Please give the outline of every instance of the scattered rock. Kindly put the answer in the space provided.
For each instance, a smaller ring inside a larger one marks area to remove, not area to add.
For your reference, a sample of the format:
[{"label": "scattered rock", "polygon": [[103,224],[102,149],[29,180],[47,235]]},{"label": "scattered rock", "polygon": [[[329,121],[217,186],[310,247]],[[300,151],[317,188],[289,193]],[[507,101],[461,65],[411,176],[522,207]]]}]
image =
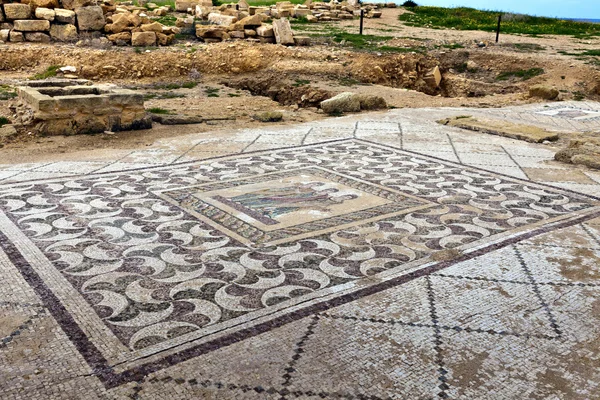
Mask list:
[{"label": "scattered rock", "polygon": [[359,101],[361,110],[372,110],[387,109],[388,107],[387,102],[382,97],[373,95],[361,94],[356,94],[355,96]]},{"label": "scattered rock", "polygon": [[596,169],[600,169],[600,138],[586,138],[582,139],[574,139],[569,142],[568,147],[559,151],[555,155],[555,160],[568,163],[583,165]]},{"label": "scattered rock", "polygon": [[320,103],[321,108],[325,113],[330,114],[339,114],[349,112],[359,112],[361,108],[360,107],[360,101],[354,93],[350,92],[345,92],[337,95],[331,98]]},{"label": "scattered rock", "polygon": [[276,111],[266,111],[268,112],[263,112],[255,115],[254,114],[253,119],[263,122],[277,122],[282,120],[284,115],[280,112]]},{"label": "scattered rock", "polygon": [[559,95],[559,91],[555,88],[544,85],[535,85],[529,88],[529,96],[534,97],[541,98],[547,100],[552,100],[556,99]]},{"label": "scattered rock", "polygon": [[200,116],[176,115],[152,114],[151,113],[152,121],[157,122],[164,125],[177,125],[194,124],[198,124],[204,122],[204,119]]},{"label": "scattered rock", "polygon": [[1,126],[0,127],[0,143],[6,140],[7,140],[11,139],[17,135],[17,131],[13,125],[3,125]]}]

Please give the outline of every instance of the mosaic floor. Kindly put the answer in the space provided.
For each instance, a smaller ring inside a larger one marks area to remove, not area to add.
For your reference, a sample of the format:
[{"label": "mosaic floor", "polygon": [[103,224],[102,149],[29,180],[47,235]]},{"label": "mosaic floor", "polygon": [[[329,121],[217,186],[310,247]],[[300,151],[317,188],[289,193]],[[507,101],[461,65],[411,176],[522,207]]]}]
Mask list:
[{"label": "mosaic floor", "polygon": [[[600,174],[551,161],[553,152],[545,147],[435,125],[437,116],[462,112],[458,109],[426,109],[363,115],[259,132],[251,130],[221,136],[206,134],[157,143],[156,148],[100,160],[93,157],[34,165],[5,165],[0,171],[0,250],[0,398],[15,399],[144,399],[273,399],[314,398],[383,399],[393,398],[594,399],[600,392]],[[517,113],[580,122],[600,108],[591,103],[582,111],[569,103],[553,110],[540,106],[478,112]],[[76,169],[85,175],[63,172]]]}]

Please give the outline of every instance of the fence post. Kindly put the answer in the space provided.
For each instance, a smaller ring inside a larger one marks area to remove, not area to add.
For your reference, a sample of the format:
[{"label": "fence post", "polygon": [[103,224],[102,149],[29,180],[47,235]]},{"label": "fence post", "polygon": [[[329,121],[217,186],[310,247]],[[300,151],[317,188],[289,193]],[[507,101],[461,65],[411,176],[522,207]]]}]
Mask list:
[{"label": "fence post", "polygon": [[496,43],[500,42],[499,41],[500,30],[501,24],[501,20],[502,16],[501,13],[498,17],[498,22],[496,34]]},{"label": "fence post", "polygon": [[363,25],[364,15],[364,11],[365,10],[361,9],[360,14],[360,35],[363,35]]}]

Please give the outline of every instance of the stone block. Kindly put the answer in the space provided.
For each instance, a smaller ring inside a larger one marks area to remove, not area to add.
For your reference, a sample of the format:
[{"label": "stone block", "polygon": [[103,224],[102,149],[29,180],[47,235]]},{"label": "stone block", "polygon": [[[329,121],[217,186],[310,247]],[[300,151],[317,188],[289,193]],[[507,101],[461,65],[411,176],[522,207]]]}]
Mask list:
[{"label": "stone block", "polygon": [[271,25],[262,25],[264,26],[257,27],[256,30],[257,35],[261,37],[274,37],[274,33],[273,28]]},{"label": "stone block", "polygon": [[44,43],[48,43],[51,41],[50,36],[44,33],[40,32],[26,32],[24,36],[26,41],[33,42]]},{"label": "stone block", "polygon": [[307,36],[294,36],[294,44],[297,46],[310,46],[311,42],[311,38]]},{"label": "stone block", "polygon": [[156,46],[156,32],[136,32],[132,34],[132,46],[139,46],[143,47],[150,46]]},{"label": "stone block", "polygon": [[112,42],[116,43],[120,42],[131,43],[132,36],[132,32],[123,32],[115,34],[113,34],[106,37]]},{"label": "stone block", "polygon": [[78,35],[77,28],[72,24],[67,24],[63,25],[57,24],[52,24],[50,28],[50,34],[51,38],[57,41],[61,41],[66,42],[75,41],[78,39]]},{"label": "stone block", "polygon": [[144,32],[149,32],[162,33],[163,29],[163,25],[157,22],[153,22],[155,23],[145,24],[141,25],[141,30]]},{"label": "stone block", "polygon": [[89,6],[94,4],[93,0],[61,0],[62,6],[65,9],[74,10],[77,8]]},{"label": "stone block", "polygon": [[12,3],[4,4],[4,10],[5,16],[7,20],[25,20],[31,18],[32,15],[30,6],[28,4]]},{"label": "stone block", "polygon": [[157,44],[162,46],[166,46],[171,44],[175,38],[175,35],[173,34],[156,33],[157,40]]},{"label": "stone block", "polygon": [[50,22],[47,20],[14,20],[14,28],[16,31],[25,32],[49,31],[50,27]]},{"label": "stone block", "polygon": [[289,22],[286,18],[281,18],[281,19],[273,21],[273,28],[275,37],[278,44],[287,45],[294,45],[294,40],[292,30]]},{"label": "stone block", "polygon": [[45,8],[41,7],[38,7],[35,11],[35,16],[36,18],[50,21],[54,21],[55,19],[55,11],[52,9]]},{"label": "stone block", "polygon": [[87,7],[80,7],[75,9],[77,20],[78,27],[80,31],[98,31],[103,29],[106,24],[102,8],[98,6],[89,6]]},{"label": "stone block", "polygon": [[224,15],[217,13],[210,13],[208,16],[208,21],[213,24],[225,26],[229,26],[237,21],[237,17],[233,16]]},{"label": "stone block", "polygon": [[0,41],[5,42],[7,42],[9,39],[10,34],[10,30],[6,29],[2,29],[1,31],[0,29]]},{"label": "stone block", "polygon": [[130,23],[129,14],[116,14],[112,16],[112,23],[105,26],[105,31],[115,33],[119,33],[125,31],[129,27]]},{"label": "stone block", "polygon": [[23,42],[24,40],[24,34],[21,32],[17,32],[19,31],[12,30],[11,32],[10,30],[9,41],[12,42]]},{"label": "stone block", "polygon": [[356,97],[354,93],[348,92],[344,92],[333,97],[320,103],[322,109],[325,113],[329,114],[333,114],[349,112],[360,112],[360,100]]},{"label": "stone block", "polygon": [[59,0],[31,0],[29,3],[33,11],[34,11],[38,8],[46,8],[51,9],[58,8],[59,6]]},{"label": "stone block", "polygon": [[65,9],[54,9],[55,15],[55,21],[61,23],[75,25],[76,21],[76,15],[74,11]]}]

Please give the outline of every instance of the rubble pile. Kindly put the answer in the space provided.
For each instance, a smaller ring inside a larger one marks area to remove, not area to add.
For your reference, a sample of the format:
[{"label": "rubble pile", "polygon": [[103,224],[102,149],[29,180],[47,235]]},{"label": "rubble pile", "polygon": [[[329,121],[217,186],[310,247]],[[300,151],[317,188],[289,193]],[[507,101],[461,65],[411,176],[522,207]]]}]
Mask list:
[{"label": "rubble pile", "polygon": [[[288,18],[302,19],[308,22],[320,22],[337,21],[345,19],[353,19],[361,14],[361,9],[367,18],[380,18],[383,12],[377,10],[384,5],[378,4],[367,4],[361,8],[357,2],[314,2],[307,0],[304,4],[296,5],[288,1],[279,2],[271,6],[250,6],[246,0],[240,0],[236,3],[231,3],[214,6],[210,0],[177,0],[176,9],[181,11],[185,10],[205,23],[196,25],[196,36],[206,42],[213,42],[231,39],[243,39],[265,43],[277,43],[285,45],[310,45],[310,38],[303,36],[294,36]],[[268,20],[273,20],[272,24],[265,24]]]},{"label": "rubble pile", "polygon": [[108,35],[108,40],[116,44],[132,44],[138,46],[167,45],[172,42],[176,34],[180,32],[179,28],[165,26],[150,19],[149,15],[163,15],[166,11],[164,6],[148,12],[148,8],[118,4],[113,0],[27,0],[19,2],[0,0],[0,42],[21,42],[25,41],[47,43],[53,40],[63,42],[74,42],[83,37],[93,37],[97,39],[104,34]]}]

